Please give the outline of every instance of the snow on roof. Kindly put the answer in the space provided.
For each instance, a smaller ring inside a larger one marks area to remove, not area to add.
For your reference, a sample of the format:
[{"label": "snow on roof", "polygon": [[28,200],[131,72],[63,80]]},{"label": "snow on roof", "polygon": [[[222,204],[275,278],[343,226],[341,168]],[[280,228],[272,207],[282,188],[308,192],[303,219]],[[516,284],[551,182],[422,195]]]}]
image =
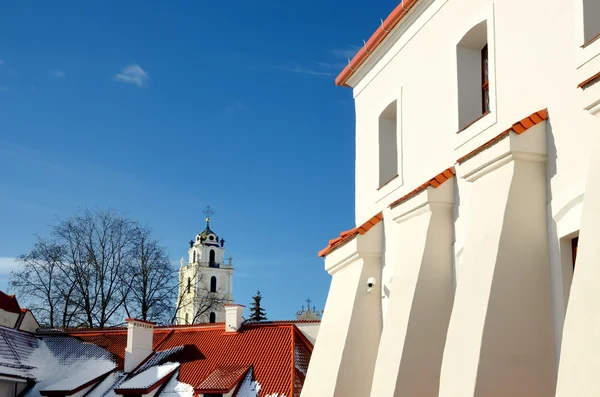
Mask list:
[{"label": "snow on roof", "polygon": [[176,373],[174,377],[173,375],[167,384],[166,384],[164,388],[160,393],[160,397],[195,397],[194,388],[190,385],[179,381]]},{"label": "snow on roof", "polygon": [[32,389],[25,395],[29,397],[36,397],[41,395],[40,391],[64,391],[77,389],[115,369],[117,365],[111,354],[105,350],[95,345],[83,342],[70,336],[39,337],[37,348],[32,352],[27,361],[28,365],[34,367],[31,372],[36,382]]},{"label": "snow on roof", "polygon": [[114,388],[118,387],[126,378],[126,374],[121,371],[114,371],[106,376],[101,382],[86,395],[86,397],[121,397],[114,393]]},{"label": "snow on roof", "polygon": [[[154,328],[153,348],[157,353],[183,346],[183,350],[161,361],[156,358],[161,363],[166,361],[179,362],[178,381],[197,387],[207,379],[217,368],[246,367],[253,366],[255,380],[261,384],[260,397],[276,393],[292,396],[299,390],[302,383],[312,348],[312,344],[303,336],[294,323],[254,324],[245,324],[236,333],[225,333],[223,326],[192,326],[161,328]],[[73,335],[84,340],[101,345],[119,357],[119,361],[123,360],[127,338],[127,329],[116,330],[112,330],[68,331]],[[306,345],[301,349],[295,348],[297,344]],[[294,357],[301,352],[304,357]],[[151,357],[148,362],[155,359]]]},{"label": "snow on roof", "polygon": [[184,350],[185,346],[178,346],[173,348],[161,351],[156,352],[144,363],[135,371],[136,375],[140,373],[151,367],[163,364],[167,362],[173,362],[178,361],[176,356]]},{"label": "snow on roof", "polygon": [[253,380],[254,375],[253,374],[253,368],[251,367],[246,373],[246,374],[241,382],[237,392],[236,397],[254,397],[258,396],[258,392],[260,391],[261,387],[259,383]]},{"label": "snow on roof", "polygon": [[171,362],[156,366],[151,367],[143,371],[124,382],[116,389],[121,390],[129,390],[133,389],[138,390],[145,390],[150,388],[174,372],[180,365],[179,363]]},{"label": "snow on roof", "polygon": [[29,379],[33,378],[31,371],[33,367],[27,363],[27,360],[37,346],[37,339],[33,335],[8,328],[0,327],[0,374]]}]

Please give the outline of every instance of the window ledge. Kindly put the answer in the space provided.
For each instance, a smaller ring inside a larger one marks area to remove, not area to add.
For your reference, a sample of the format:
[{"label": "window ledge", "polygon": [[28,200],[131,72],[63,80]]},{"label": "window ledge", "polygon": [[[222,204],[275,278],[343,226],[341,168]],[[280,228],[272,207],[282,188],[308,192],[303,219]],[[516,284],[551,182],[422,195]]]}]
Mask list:
[{"label": "window ledge", "polygon": [[600,32],[599,34],[587,41],[581,46],[581,48],[585,48],[597,41],[599,38],[600,40]]},{"label": "window ledge", "polygon": [[392,182],[399,177],[399,174],[396,174],[396,175],[392,177],[388,180],[382,184],[380,186],[377,190],[380,190],[384,188],[384,187]]},{"label": "window ledge", "polygon": [[470,127],[472,126],[480,120],[482,119],[491,113],[492,112],[488,111],[484,113],[471,122],[469,123],[458,131],[456,133],[458,134],[466,130]]}]

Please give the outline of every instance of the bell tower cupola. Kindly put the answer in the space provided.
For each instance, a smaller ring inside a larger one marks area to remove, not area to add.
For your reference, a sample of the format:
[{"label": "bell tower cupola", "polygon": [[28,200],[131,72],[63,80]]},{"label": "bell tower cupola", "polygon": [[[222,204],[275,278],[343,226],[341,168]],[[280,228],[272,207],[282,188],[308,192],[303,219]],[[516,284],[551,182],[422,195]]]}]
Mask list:
[{"label": "bell tower cupola", "polygon": [[[225,315],[223,304],[233,302],[232,287],[233,266],[231,257],[225,259],[225,239],[221,237],[211,229],[211,216],[215,213],[208,205],[203,212],[207,226],[190,241],[188,253],[189,257],[187,265],[182,258],[180,273],[180,279],[185,281],[180,286],[180,300],[188,300],[186,305],[179,304],[177,319],[178,324],[210,322],[219,322],[224,321]],[[211,304],[211,310],[205,310],[208,300]],[[207,313],[198,313],[203,310]]]}]

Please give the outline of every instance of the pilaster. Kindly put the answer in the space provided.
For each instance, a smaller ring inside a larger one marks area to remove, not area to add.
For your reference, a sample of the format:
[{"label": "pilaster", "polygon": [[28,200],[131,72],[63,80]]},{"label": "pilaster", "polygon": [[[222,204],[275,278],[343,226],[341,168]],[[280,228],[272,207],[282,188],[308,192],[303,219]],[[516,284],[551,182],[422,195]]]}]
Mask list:
[{"label": "pilaster", "polygon": [[[598,173],[600,169],[600,140],[596,136],[584,196],[579,234],[578,249],[565,319],[558,376],[556,397],[569,397],[573,396],[584,397],[600,395],[600,377],[598,376],[600,368],[600,265],[600,177]],[[597,113],[597,120],[600,126],[600,113]]]},{"label": "pilaster", "polygon": [[506,132],[493,144],[462,160],[458,170],[460,176],[473,183],[460,278],[458,280],[442,363],[439,397],[535,396],[546,397],[554,395],[556,371],[548,240],[547,233],[546,122],[542,121],[520,135],[512,131]]},{"label": "pilaster", "polygon": [[411,396],[434,397],[438,394],[441,362],[453,300],[452,277],[453,207],[456,181],[452,177],[436,188],[429,186],[422,192],[390,210],[389,214],[396,223],[392,236],[387,237],[397,251],[395,267],[385,323],[382,333],[371,393],[372,397],[394,397]]},{"label": "pilaster", "polygon": [[[381,331],[381,303],[378,284],[381,280],[381,251],[383,235],[383,227],[381,221],[363,235],[359,235],[329,254],[325,260],[325,268],[333,276],[319,331],[319,335],[311,357],[311,361],[301,395],[303,397],[336,397],[365,396],[369,395]],[[370,278],[375,279],[375,285],[369,289],[367,284]]]}]

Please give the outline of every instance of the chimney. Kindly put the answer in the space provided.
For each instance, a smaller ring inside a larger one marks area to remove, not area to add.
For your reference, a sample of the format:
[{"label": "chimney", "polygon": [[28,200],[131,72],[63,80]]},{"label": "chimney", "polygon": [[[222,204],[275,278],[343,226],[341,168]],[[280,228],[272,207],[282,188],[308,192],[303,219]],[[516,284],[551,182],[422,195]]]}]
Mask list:
[{"label": "chimney", "polygon": [[153,339],[153,331],[155,323],[145,321],[131,318],[124,320],[128,323],[127,328],[127,345],[125,350],[124,371],[126,374],[132,371],[152,353]]},{"label": "chimney", "polygon": [[242,322],[242,314],[245,306],[237,304],[225,304],[226,319],[225,324],[226,328],[226,332],[237,332],[241,326]]}]

